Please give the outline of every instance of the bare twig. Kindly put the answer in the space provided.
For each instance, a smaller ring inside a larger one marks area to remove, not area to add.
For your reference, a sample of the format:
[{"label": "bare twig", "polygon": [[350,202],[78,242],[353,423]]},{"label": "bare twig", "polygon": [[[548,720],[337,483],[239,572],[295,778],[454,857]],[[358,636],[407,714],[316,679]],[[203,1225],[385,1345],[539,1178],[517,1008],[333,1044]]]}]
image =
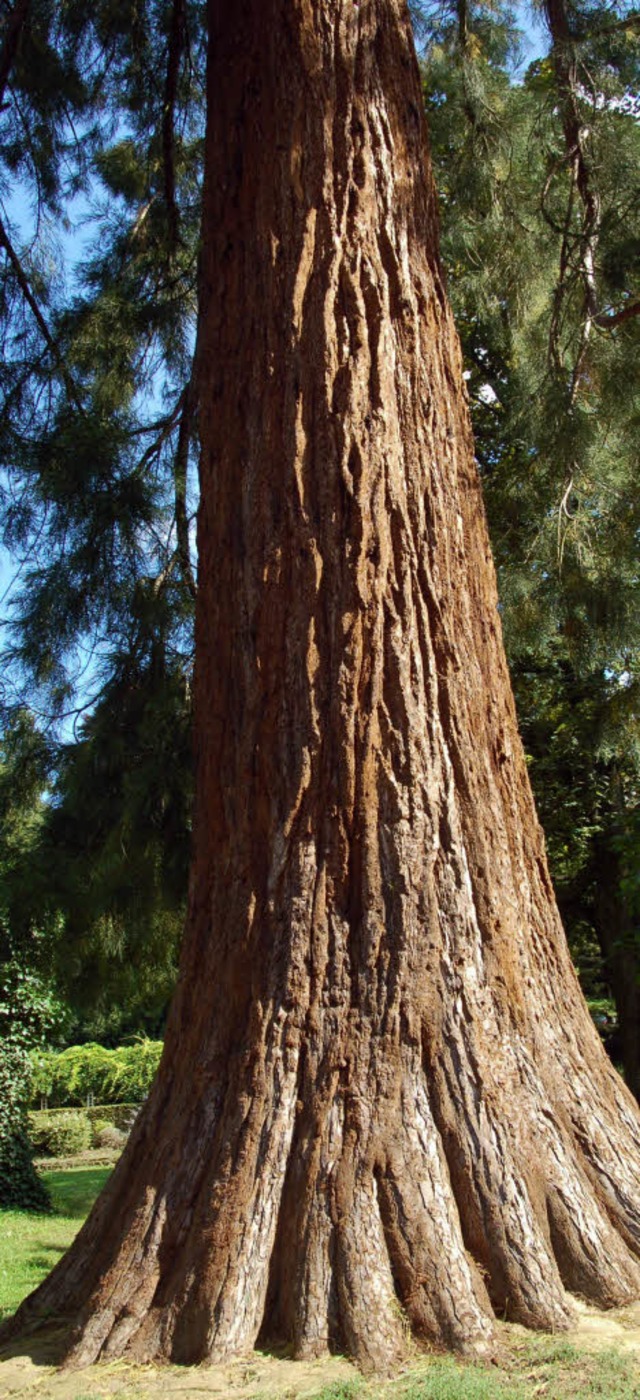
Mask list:
[{"label": "bare twig", "polygon": [[568,506],[568,502],[573,486],[574,480],[573,475],[571,475],[558,509],[558,558],[559,568],[562,569],[567,531],[563,527],[563,519],[572,520],[572,515]]}]

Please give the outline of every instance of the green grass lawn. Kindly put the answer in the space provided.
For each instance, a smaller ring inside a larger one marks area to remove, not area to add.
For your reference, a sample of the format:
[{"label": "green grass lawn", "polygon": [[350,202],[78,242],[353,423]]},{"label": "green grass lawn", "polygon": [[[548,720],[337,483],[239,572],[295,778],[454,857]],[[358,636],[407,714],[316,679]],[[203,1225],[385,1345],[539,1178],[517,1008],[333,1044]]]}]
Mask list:
[{"label": "green grass lawn", "polygon": [[111,1171],[109,1167],[89,1167],[42,1173],[52,1198],[53,1214],[45,1215],[16,1211],[0,1211],[0,1318],[10,1315],[22,1300],[46,1275],[69,1246]]},{"label": "green grass lawn", "polygon": [[533,1337],[515,1350],[504,1368],[466,1365],[451,1357],[438,1357],[420,1365],[414,1372],[382,1385],[357,1381],[334,1384],[315,1394],[311,1400],[640,1400],[638,1367],[630,1360],[613,1351],[592,1355],[556,1338]]}]

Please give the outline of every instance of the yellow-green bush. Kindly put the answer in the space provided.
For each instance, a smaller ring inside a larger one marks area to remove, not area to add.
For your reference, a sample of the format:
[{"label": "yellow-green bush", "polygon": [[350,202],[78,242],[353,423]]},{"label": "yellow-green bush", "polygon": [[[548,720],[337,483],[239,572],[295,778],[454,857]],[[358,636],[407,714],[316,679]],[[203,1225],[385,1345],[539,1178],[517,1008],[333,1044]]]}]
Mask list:
[{"label": "yellow-green bush", "polygon": [[46,1098],[50,1107],[84,1106],[91,1094],[97,1104],[140,1103],[147,1095],[161,1055],[162,1042],[142,1039],[130,1045],[109,1049],[94,1043],[70,1047],[63,1051],[32,1052],[32,1104],[37,1105],[42,1098]]}]

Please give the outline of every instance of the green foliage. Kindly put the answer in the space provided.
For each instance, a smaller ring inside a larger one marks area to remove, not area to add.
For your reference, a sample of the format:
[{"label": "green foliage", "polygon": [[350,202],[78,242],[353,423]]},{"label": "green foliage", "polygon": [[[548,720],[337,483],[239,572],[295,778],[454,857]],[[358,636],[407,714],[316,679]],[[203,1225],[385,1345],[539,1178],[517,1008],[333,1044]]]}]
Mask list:
[{"label": "green foliage", "polygon": [[106,1125],[94,1137],[94,1143],[96,1147],[105,1150],[120,1152],[126,1143],[127,1135],[112,1125]]},{"label": "green foliage", "polygon": [[157,1035],[175,979],[178,942],[182,931],[190,838],[191,774],[190,696],[187,680],[175,661],[167,670],[162,650],[152,649],[134,665],[123,662],[96,712],[86,724],[81,740],[56,752],[57,772],[52,772],[52,750],[27,711],[18,713],[7,728],[0,749],[0,963],[16,955],[60,992],[69,1005],[67,1034],[113,1042],[141,1030]]},{"label": "green foliage", "polygon": [[[10,193],[17,180],[33,201],[35,233],[7,228],[0,280],[0,324],[5,362],[0,377],[0,462],[5,468],[5,542],[20,562],[11,596],[13,636],[5,677],[17,693],[34,688],[49,720],[66,716],[88,681],[97,699],[110,674],[113,652],[136,659],[141,626],[156,632],[170,611],[172,653],[189,665],[194,584],[189,553],[190,487],[197,433],[195,407],[188,393],[194,339],[204,104],[204,8],[200,3],[117,5],[101,0],[91,7],[40,2],[29,9],[0,122],[0,168]],[[86,224],[84,258],[66,278],[58,246],[70,194]],[[43,134],[40,142],[24,142],[30,124]],[[43,61],[26,63],[38,51]]]},{"label": "green foliage", "polygon": [[99,1104],[139,1104],[148,1094],[162,1051],[162,1042],[141,1039],[134,1044],[110,1050],[96,1044],[71,1047],[63,1051],[41,1051],[33,1055],[32,1096],[34,1103],[44,1096],[52,1106],[83,1105],[91,1093]]},{"label": "green foliage", "polygon": [[41,1045],[59,1018],[59,1005],[50,989],[37,975],[26,969],[15,959],[0,966],[0,1208],[21,1206],[36,1210],[47,1210],[49,1204],[46,1191],[33,1166],[28,1133],[27,1110],[32,1078],[32,1064],[30,1053],[35,1046]]},{"label": "green foliage", "polygon": [[640,849],[637,837],[640,782],[637,683],[640,636],[637,464],[639,315],[616,320],[615,309],[640,307],[638,276],[640,132],[633,106],[640,82],[637,26],[625,29],[624,12],[598,4],[566,6],[567,43],[561,44],[550,9],[549,55],[537,60],[519,82],[510,69],[518,38],[508,6],[448,4],[430,13],[424,69],[425,94],[442,219],[442,246],[465,357],[477,449],[500,588],[502,618],[532,782],[546,834],[554,882],[585,989],[593,996],[614,988],[616,955],[606,934],[614,916],[640,970],[640,920],[633,904]]},{"label": "green foliage", "polygon": [[[90,1147],[95,1148],[115,1147],[121,1148],[135,1119],[139,1105],[130,1104],[103,1105],[84,1108],[82,1114],[90,1124],[91,1136]],[[58,1120],[65,1121],[68,1114],[75,1111],[66,1108],[30,1110],[28,1117],[29,1134],[32,1142],[40,1144],[41,1140],[48,1136],[50,1128],[56,1124]],[[115,1134],[110,1142],[102,1142],[98,1140],[105,1131]]]},{"label": "green foliage", "polygon": [[178,945],[182,930],[190,843],[191,789],[191,712],[189,686],[178,664],[169,663],[160,645],[143,652],[142,645],[136,662],[122,658],[98,708],[84,726],[81,740],[64,747],[40,846],[40,862],[49,872],[50,896],[63,916],[64,938],[55,970],[60,983],[99,1039],[118,1037],[143,1027],[156,1034],[175,980]]},{"label": "green foliage", "polygon": [[91,1146],[95,1147],[100,1145],[98,1140],[105,1129],[113,1128],[113,1124],[106,1117],[90,1118],[91,1134]]},{"label": "green foliage", "polygon": [[[468,11],[466,43],[461,36],[462,7],[451,5],[438,12],[425,62],[425,92],[443,225],[442,243],[452,298],[465,352],[476,439],[500,583],[505,631],[512,658],[563,636],[577,666],[614,667],[638,638],[637,578],[638,500],[634,487],[637,457],[638,385],[635,369],[640,318],[609,322],[607,307],[632,305],[637,293],[637,260],[629,251],[639,232],[637,221],[640,132],[629,101],[632,82],[638,90],[638,45],[635,41],[635,71],[616,45],[592,66],[584,43],[576,47],[577,74],[572,90],[580,115],[586,179],[600,213],[596,229],[590,229],[563,123],[566,77],[558,69],[556,49],[532,66],[522,82],[513,82],[506,60],[518,37],[507,7],[478,6]],[[570,7],[569,21],[587,30],[612,21],[608,9]],[[595,265],[597,309],[585,301],[585,246]]]},{"label": "green foliage", "polygon": [[34,873],[34,854],[41,836],[43,821],[42,791],[48,769],[48,749],[28,712],[17,712],[0,745],[0,1207],[21,1206],[43,1210],[49,1207],[46,1192],[32,1165],[26,1113],[31,1090],[31,1050],[42,1045],[64,1024],[64,1008],[52,982],[50,971],[56,921],[45,918],[45,899]]},{"label": "green foliage", "polygon": [[50,1208],[45,1186],[35,1171],[32,1158],[33,1150],[22,1115],[14,1099],[14,1084],[23,1087],[20,1078],[22,1063],[11,1059],[2,1046],[0,1050],[0,1098],[2,1105],[0,1112],[0,1210],[19,1208],[42,1212]]},{"label": "green foliage", "polygon": [[[0,114],[0,199],[33,209],[15,227],[5,207],[0,216],[0,495],[4,509],[4,541],[16,566],[3,627],[10,632],[0,699],[9,735],[26,693],[39,716],[32,738],[43,750],[31,848],[13,862],[10,881],[12,937],[52,928],[46,972],[72,1002],[77,1033],[115,1039],[141,1028],[157,1034],[175,977],[176,949],[183,918],[191,797],[190,684],[195,583],[192,553],[197,407],[189,386],[194,341],[204,105],[205,7],[196,3],[57,5],[41,0],[26,9]],[[65,267],[63,244],[74,216],[84,223],[83,260]],[[78,745],[60,745],[75,714]]]},{"label": "green foliage", "polygon": [[48,1115],[39,1114],[37,1123],[32,1119],[30,1127],[31,1139],[35,1153],[42,1157],[70,1157],[86,1151],[91,1146],[92,1136],[91,1122],[86,1114],[76,1110]]},{"label": "green foliage", "polygon": [[48,784],[51,760],[50,748],[29,710],[16,711],[0,737],[0,965],[17,958],[23,968],[36,972],[46,979],[51,970],[52,947],[57,933],[56,915],[50,908],[44,871],[39,864],[38,856],[47,810],[43,796]]}]

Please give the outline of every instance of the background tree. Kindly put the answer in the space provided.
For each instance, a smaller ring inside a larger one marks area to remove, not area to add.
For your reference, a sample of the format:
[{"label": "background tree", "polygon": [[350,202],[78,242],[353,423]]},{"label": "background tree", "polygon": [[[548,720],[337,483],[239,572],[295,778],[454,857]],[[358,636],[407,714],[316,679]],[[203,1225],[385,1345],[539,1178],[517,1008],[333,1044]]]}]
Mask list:
[{"label": "background tree", "polygon": [[59,942],[54,975],[75,1009],[81,1038],[115,1039],[130,1032],[159,1032],[176,979],[178,945],[184,922],[191,826],[192,770],[191,697],[182,660],[168,657],[161,638],[146,652],[123,656],[91,717],[84,721],[80,738],[63,750],[38,855],[48,874],[49,897],[63,920],[64,936]]},{"label": "background tree", "polygon": [[[457,7],[432,15],[425,61],[425,84],[451,294],[465,352],[478,456],[499,575],[503,622],[531,776],[547,835],[551,866],[573,950],[589,991],[607,982],[616,999],[622,1034],[615,1049],[631,1085],[638,1087],[638,930],[615,850],[626,829],[633,849],[634,796],[621,802],[620,771],[628,795],[637,790],[637,455],[636,290],[638,130],[634,114],[639,44],[636,16],[572,9],[564,39],[553,12],[551,57],[535,62],[522,82],[514,83],[512,70],[519,37],[509,10]],[[571,123],[578,120],[580,147],[571,139]]]},{"label": "background tree", "polygon": [[[16,686],[28,676],[32,706],[38,695],[48,720],[60,718],[75,705],[79,681],[95,700],[118,655],[140,651],[173,613],[171,647],[182,656],[190,652],[194,582],[190,546],[190,469],[197,406],[189,386],[194,327],[196,254],[202,153],[202,7],[176,0],[175,4],[82,7],[32,4],[26,13],[7,86],[5,168],[34,204],[35,235],[31,246],[5,244],[4,272],[5,382],[0,448],[5,470],[5,541],[21,562],[11,601],[14,645],[9,654]],[[70,286],[39,270],[58,266],[47,228],[59,229],[62,200],[75,193],[91,217],[91,248]],[[50,136],[19,162],[13,134],[28,122]],[[40,68],[31,64],[32,46],[43,53]]]},{"label": "background tree", "polygon": [[63,1019],[63,1007],[52,989],[52,968],[56,930],[46,920],[42,889],[33,888],[33,860],[43,819],[42,789],[48,769],[48,753],[28,714],[19,714],[10,730],[5,734],[0,759],[0,1206],[45,1210],[50,1203],[46,1189],[34,1170],[27,1129],[27,1109],[30,1097],[32,1073],[30,1052],[53,1034]]},{"label": "background tree", "polygon": [[[0,156],[4,172],[2,300],[4,362],[0,427],[5,540],[16,570],[9,592],[3,694],[6,729],[27,697],[50,752],[50,788],[36,860],[65,936],[54,970],[87,1032],[158,1028],[173,977],[176,938],[185,896],[191,764],[187,727],[193,648],[193,460],[197,437],[197,405],[190,386],[195,310],[196,247],[200,213],[203,105],[202,6],[177,3],[154,5],[18,5],[6,21],[6,88]],[[72,250],[72,271],[64,273],[66,207],[86,225],[84,257]],[[23,913],[33,921],[35,851]]]}]

